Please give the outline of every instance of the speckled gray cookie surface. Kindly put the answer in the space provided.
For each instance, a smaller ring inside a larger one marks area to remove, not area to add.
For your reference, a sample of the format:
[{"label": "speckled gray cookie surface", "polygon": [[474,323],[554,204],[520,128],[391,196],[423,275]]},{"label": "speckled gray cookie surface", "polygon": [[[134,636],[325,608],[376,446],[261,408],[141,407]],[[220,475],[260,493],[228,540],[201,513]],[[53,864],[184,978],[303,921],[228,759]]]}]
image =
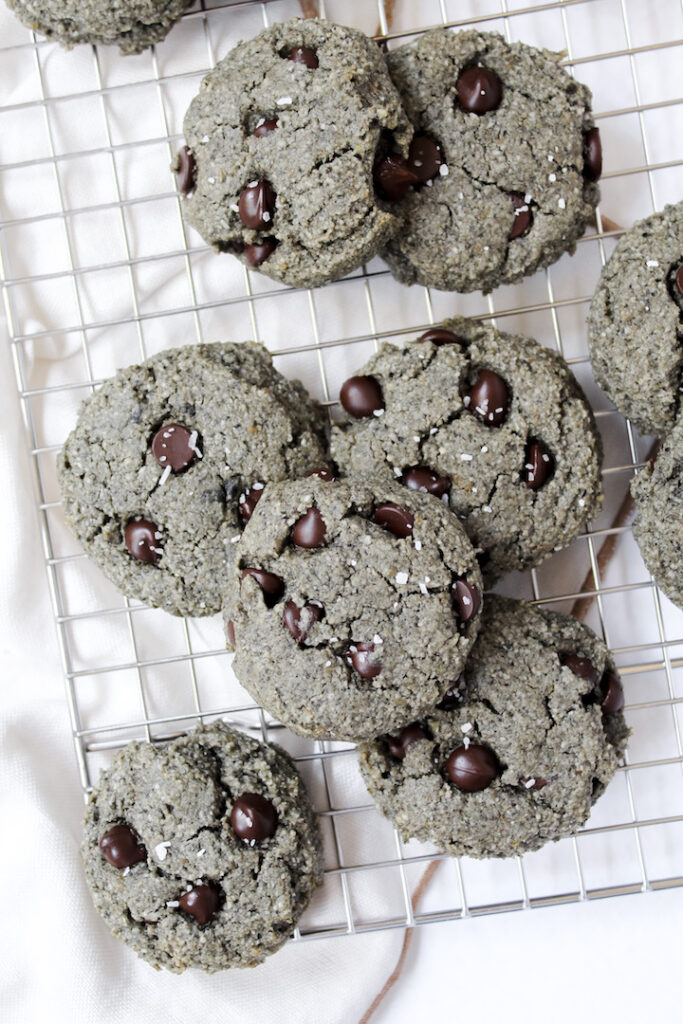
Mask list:
[{"label": "speckled gray cookie surface", "polygon": [[397,150],[406,152],[412,132],[377,45],[358,31],[323,21],[294,19],[277,25],[239,44],[206,76],[185,117],[184,130],[193,158],[194,191],[183,206],[187,219],[211,245],[234,254],[269,276],[295,286],[316,286],[343,276],[374,256],[399,226],[391,204],[377,199],[373,184],[373,164],[381,133],[391,133]]},{"label": "speckled gray cookie surface", "polygon": [[321,842],[316,821],[306,790],[289,756],[277,746],[267,746],[218,722],[162,747],[135,741],[124,748],[101,777],[87,807],[82,851],[86,875],[97,909],[113,932],[153,966],[179,972],[193,966],[211,972],[230,967],[254,966],[279,948],[292,933],[315,888],[322,880]]},{"label": "speckled gray cookie surface", "polygon": [[220,581],[250,512],[267,481],[299,475],[325,461],[327,420],[321,407],[311,399],[298,381],[285,380],[273,367],[267,350],[256,344],[213,343],[167,350],[141,364],[121,370],[83,403],[77,426],[68,437],[57,464],[66,517],[88,554],[125,594],[177,614],[206,615],[220,610]]},{"label": "speckled gray cookie surface", "polygon": [[633,532],[646,565],[665,594],[676,604],[683,607],[683,419],[680,415],[674,427],[665,439],[655,461],[636,474],[631,483],[631,490],[637,506],[637,514],[633,526]]},{"label": "speckled gray cookie surface", "polygon": [[[375,415],[350,415],[348,423],[332,428],[331,454],[343,472],[371,472],[394,477],[410,487],[426,489],[448,502],[483,555],[481,565],[488,583],[505,571],[536,565],[556,549],[567,546],[599,509],[601,445],[590,408],[579,386],[563,359],[533,340],[496,331],[492,326],[470,320],[453,318],[402,348],[386,344],[357,374],[361,381],[369,376],[377,383],[382,407]],[[342,386],[341,398],[349,414],[357,401],[351,380]]]},{"label": "speckled gray cookie surface", "polygon": [[7,0],[8,5],[26,26],[69,47],[78,44],[118,45],[123,54],[136,54],[164,38],[186,8],[191,5],[191,0],[107,0],[88,0],[84,3],[77,0]]},{"label": "speckled gray cookie surface", "polygon": [[[593,129],[590,92],[558,65],[562,56],[518,43],[508,44],[498,33],[458,32],[437,29],[388,54],[388,67],[418,135],[425,135],[441,146],[443,165],[433,180],[412,190],[398,206],[404,225],[382,254],[399,281],[464,292],[481,289],[487,293],[501,283],[514,281],[558,259],[566,251],[572,252],[598,200],[598,189],[592,179],[600,175],[599,136],[587,134]],[[593,148],[584,155],[589,137]]]},{"label": "speckled gray cookie surface", "polygon": [[603,271],[591,305],[588,322],[592,364],[598,381],[622,414],[631,418],[643,433],[659,435],[671,429],[678,413],[683,382],[683,206],[681,202],[638,222],[623,235]]},{"label": "speckled gray cookie surface", "polygon": [[462,667],[478,631],[481,579],[473,549],[459,524],[444,505],[425,495],[367,478],[326,481],[317,477],[268,485],[238,547],[238,562],[228,583],[224,608],[228,639],[236,647],[233,668],[240,681],[267,710],[294,731],[306,735],[357,741],[404,723],[433,706]]},{"label": "speckled gray cookie surface", "polygon": [[369,791],[382,811],[392,820],[405,840],[415,836],[452,854],[479,857],[514,856],[575,832],[587,820],[592,805],[611,780],[629,735],[622,712],[623,692],[605,645],[578,620],[491,595],[482,617],[482,627],[456,692],[448,696],[445,707],[398,735],[384,736],[361,747],[360,767]]}]

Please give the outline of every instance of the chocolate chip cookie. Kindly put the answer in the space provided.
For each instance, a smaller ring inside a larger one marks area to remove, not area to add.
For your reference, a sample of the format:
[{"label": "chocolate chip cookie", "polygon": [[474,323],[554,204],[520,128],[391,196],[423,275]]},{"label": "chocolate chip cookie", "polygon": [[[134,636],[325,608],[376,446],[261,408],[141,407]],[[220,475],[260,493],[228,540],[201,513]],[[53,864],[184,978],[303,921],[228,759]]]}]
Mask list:
[{"label": "chocolate chip cookie", "polygon": [[486,293],[500,284],[514,281],[556,261],[566,251],[572,252],[600,197],[595,183],[601,172],[600,138],[591,115],[591,94],[559,65],[563,55],[517,43],[509,44],[498,34],[473,31],[456,33],[439,28],[388,54],[388,67],[416,132],[408,169],[421,176],[397,206],[404,224],[382,253],[398,281],[463,292],[481,289]]},{"label": "chocolate chip cookie", "polygon": [[220,610],[220,582],[242,531],[267,481],[299,475],[325,461],[327,420],[321,407],[308,396],[300,382],[286,380],[273,368],[268,351],[256,344],[213,343],[171,349],[119,372],[83,403],[77,426],[68,438],[57,464],[67,520],[90,556],[123,593],[176,614],[207,615]]},{"label": "chocolate chip cookie", "polygon": [[637,515],[633,525],[633,532],[644,560],[656,583],[675,604],[683,607],[683,418],[679,417],[674,427],[666,437],[655,459],[635,476],[631,483],[631,491],[637,506]]},{"label": "chocolate chip cookie", "polygon": [[399,156],[405,155],[412,132],[377,45],[360,32],[322,20],[293,20],[277,24],[250,40],[239,43],[203,80],[200,93],[191,103],[183,124],[188,147],[178,155],[179,189],[191,195],[183,206],[189,223],[216,249],[237,255],[245,264],[290,285],[312,287],[340,278],[375,255],[399,226],[392,202],[376,193],[372,171],[380,145]]},{"label": "chocolate chip cookie", "polygon": [[278,747],[265,745],[229,728],[224,722],[214,722],[166,745],[132,742],[119,752],[111,768],[103,772],[88,805],[82,849],[87,879],[96,907],[114,934],[155,967],[179,972],[193,966],[211,972],[227,968],[256,966],[290,937],[316,886],[322,882],[321,840],[308,795],[290,757]]},{"label": "chocolate chip cookie", "polygon": [[622,414],[630,418],[642,433],[659,435],[671,429],[678,414],[683,383],[683,206],[681,202],[636,223],[621,239],[603,271],[591,305],[588,322],[592,364],[598,381]]},{"label": "chocolate chip cookie", "polygon": [[136,54],[164,38],[186,8],[191,5],[192,0],[116,0],[115,4],[106,0],[89,0],[85,3],[74,0],[7,0],[7,4],[27,27],[68,47],[81,43],[119,46],[122,54]]},{"label": "chocolate chip cookie", "polygon": [[439,502],[391,483],[360,477],[337,482],[329,472],[302,480],[269,485],[244,532],[226,591],[224,611],[228,641],[235,650],[233,668],[244,687],[273,715],[301,735],[358,741],[407,723],[430,708],[459,673],[478,630],[482,583],[474,552],[456,518]]},{"label": "chocolate chip cookie", "polygon": [[447,692],[433,714],[362,746],[359,766],[372,797],[406,840],[412,837],[431,842],[450,854],[478,857],[506,857],[537,849],[548,841],[572,834],[586,822],[592,805],[608,784],[625,749],[628,733],[623,714],[623,689],[606,647],[588,628],[574,619],[496,596],[488,596],[480,633],[458,683]]},{"label": "chocolate chip cookie", "polygon": [[562,358],[531,339],[499,332],[493,327],[473,320],[454,319],[428,331],[402,349],[387,344],[341,387],[340,400],[349,417],[347,424],[333,428],[331,446],[333,455],[343,472],[372,472],[441,498],[458,515],[481,556],[482,571],[488,583],[507,570],[531,567],[573,540],[599,508],[601,446],[591,411],[580,387]]}]

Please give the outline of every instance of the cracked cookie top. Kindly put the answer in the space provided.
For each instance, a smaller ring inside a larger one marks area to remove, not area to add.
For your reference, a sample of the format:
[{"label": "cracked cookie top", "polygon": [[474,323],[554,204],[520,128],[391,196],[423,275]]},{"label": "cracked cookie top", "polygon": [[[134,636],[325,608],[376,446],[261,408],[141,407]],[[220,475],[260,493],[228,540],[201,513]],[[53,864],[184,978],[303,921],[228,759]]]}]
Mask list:
[{"label": "cracked cookie top", "polygon": [[478,630],[482,583],[474,551],[459,523],[446,507],[427,496],[366,476],[339,481],[330,474],[269,485],[244,532],[227,585],[224,606],[228,643],[235,648],[233,667],[239,680],[263,707],[298,734],[357,741],[406,723],[434,706],[460,671]]},{"label": "cracked cookie top", "polygon": [[290,757],[277,746],[264,745],[218,721],[163,746],[133,741],[120,751],[111,768],[103,772],[87,806],[82,851],[86,874],[96,907],[112,931],[152,965],[177,972],[193,966],[211,972],[234,966],[253,966],[280,947],[292,933],[315,888],[322,880],[321,840],[308,795]]},{"label": "cracked cookie top", "polygon": [[564,56],[518,43],[508,44],[499,34],[437,29],[388,54],[388,67],[417,135],[440,147],[440,166],[434,178],[412,189],[398,206],[404,225],[382,253],[398,280],[462,292],[477,290],[490,291],[501,283],[514,281],[557,260],[564,251],[572,251],[598,201],[597,179],[601,172],[600,138],[591,116],[589,90],[572,78],[558,63]]},{"label": "cracked cookie top", "polygon": [[199,95],[192,101],[183,123],[188,147],[178,158],[179,188],[192,196],[183,204],[188,220],[209,244],[236,255],[249,266],[290,285],[312,287],[338,279],[375,255],[399,226],[391,199],[376,192],[372,171],[381,145],[399,156],[406,153],[412,132],[377,45],[358,31],[316,19],[295,19],[273,26],[252,39],[240,43],[204,78]]},{"label": "cracked cookie top", "polygon": [[[485,579],[490,582],[505,571],[534,566],[558,548],[568,546],[599,507],[601,446],[591,411],[581,389],[562,357],[526,337],[506,334],[480,322],[458,318],[431,329],[402,349],[387,343],[341,390],[340,401],[350,417],[346,424],[332,428],[331,454],[343,472],[379,474],[442,499],[456,513],[479,552]],[[363,403],[357,395],[368,395],[371,388],[374,396]]]},{"label": "cracked cookie top", "polygon": [[508,857],[538,848],[546,842],[570,835],[585,823],[593,803],[609,783],[624,752],[629,731],[623,719],[623,688],[605,645],[588,628],[573,618],[493,595],[487,598],[480,634],[460,678],[433,714],[360,747],[360,769],[373,799],[396,826],[404,840],[414,837],[435,844],[450,854],[478,857]]},{"label": "cracked cookie top", "polygon": [[327,420],[321,407],[309,397],[300,382],[287,380],[273,368],[268,351],[256,344],[213,343],[167,350],[138,365],[121,370],[83,403],[77,423],[57,461],[66,518],[90,556],[123,593],[176,614],[205,615],[220,611],[220,581],[222,573],[266,482],[304,473],[325,461]]},{"label": "cracked cookie top", "polygon": [[659,435],[671,429],[680,409],[683,384],[683,201],[638,222],[622,236],[603,271],[590,308],[588,324],[592,363],[597,380],[623,415],[629,417],[643,433]]}]

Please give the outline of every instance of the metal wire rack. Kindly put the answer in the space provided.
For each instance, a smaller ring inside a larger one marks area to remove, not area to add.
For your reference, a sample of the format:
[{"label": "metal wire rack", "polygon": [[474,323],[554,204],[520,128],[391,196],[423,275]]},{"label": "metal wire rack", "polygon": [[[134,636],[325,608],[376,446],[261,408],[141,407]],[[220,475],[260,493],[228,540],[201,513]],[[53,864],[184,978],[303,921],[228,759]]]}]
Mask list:
[{"label": "metal wire rack", "polygon": [[[614,515],[649,444],[610,407],[592,381],[583,325],[588,301],[620,228],[598,215],[596,229],[580,240],[577,254],[521,283],[484,297],[447,295],[395,284],[379,259],[338,284],[314,292],[281,287],[210,251],[185,229],[169,163],[181,140],[182,115],[202,76],[236,40],[300,12],[293,0],[200,0],[159,48],[126,61],[106,50],[81,48],[69,56],[0,13],[0,266],[4,303],[33,468],[46,565],[61,653],[77,763],[85,793],[114,751],[133,737],[160,741],[217,715],[283,744],[296,758],[317,806],[326,844],[326,883],[302,921],[296,939],[352,933],[683,885],[683,752],[680,713],[683,697],[683,615],[661,596],[641,561],[627,525],[613,526]],[[448,858],[419,909],[412,907],[411,892],[424,864],[442,855],[422,843],[404,844],[368,800],[350,745],[302,741],[265,716],[233,679],[216,620],[178,620],[121,597],[89,563],[64,527],[53,465],[83,397],[115,369],[173,345],[216,338],[259,338],[272,349],[283,373],[300,377],[332,410],[338,386],[384,338],[409,338],[454,311],[499,321],[562,351],[591,398],[605,443],[605,511],[584,536],[537,570],[504,581],[503,591],[569,611],[589,571],[590,622],[611,647],[624,679],[632,741],[627,761],[579,835],[514,861],[478,862]],[[681,197],[683,13],[677,0],[557,0],[549,3],[497,0],[423,0],[422,4],[321,0],[321,15],[386,36],[390,48],[433,25],[478,26],[566,53],[566,67],[591,86],[606,153],[602,209],[623,226]],[[617,552],[603,572],[598,564],[600,545],[616,536]]]}]

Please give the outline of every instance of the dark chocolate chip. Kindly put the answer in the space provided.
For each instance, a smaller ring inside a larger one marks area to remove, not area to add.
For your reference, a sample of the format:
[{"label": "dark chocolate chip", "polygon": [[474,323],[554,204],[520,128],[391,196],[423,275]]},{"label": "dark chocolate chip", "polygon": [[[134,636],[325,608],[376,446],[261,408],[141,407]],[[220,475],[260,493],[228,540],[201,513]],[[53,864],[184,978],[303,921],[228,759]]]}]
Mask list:
[{"label": "dark chocolate chip", "polygon": [[327,527],[318,508],[312,505],[297,521],[291,529],[290,538],[297,547],[312,549],[324,546],[327,534]]},{"label": "dark chocolate chip", "polygon": [[353,376],[345,381],[340,390],[340,402],[347,413],[355,418],[367,418],[385,408],[384,398],[380,384],[374,376]]},{"label": "dark chocolate chip", "polygon": [[158,429],[151,440],[151,452],[158,463],[164,468],[170,467],[173,472],[179,472],[184,469],[197,459],[199,450],[198,441],[198,432],[178,423],[170,423]]},{"label": "dark chocolate chip", "polygon": [[239,197],[238,208],[240,218],[245,227],[257,231],[264,230],[271,226],[275,209],[276,194],[267,179],[261,178],[244,188]]},{"label": "dark chocolate chip", "polygon": [[480,115],[497,109],[501,102],[503,93],[501,80],[495,71],[484,67],[472,66],[463,71],[457,80],[456,87],[459,101],[461,106],[465,111]]},{"label": "dark chocolate chip", "polygon": [[260,138],[265,137],[273,133],[278,127],[278,118],[262,119],[256,126],[253,133],[255,137]]},{"label": "dark chocolate chip", "polygon": [[289,54],[289,59],[295,63],[302,64],[311,69],[318,69],[319,63],[315,50],[307,47],[293,47]]},{"label": "dark chocolate chip", "polygon": [[428,135],[415,135],[410,144],[408,158],[408,166],[419,183],[425,183],[434,179],[439,173],[439,169],[443,162],[442,147]]},{"label": "dark chocolate chip", "polygon": [[124,869],[146,860],[146,850],[131,827],[124,823],[118,823],[103,834],[99,841],[99,850],[106,861],[116,868]]},{"label": "dark chocolate chip", "polygon": [[283,596],[285,587],[283,578],[273,573],[253,567],[247,567],[242,572],[242,579],[249,575],[253,577],[262,589],[265,603],[267,607],[273,607],[280,599]]},{"label": "dark chocolate chip", "polygon": [[[284,626],[295,640],[300,643],[306,639],[314,623],[320,620],[324,609],[319,603],[307,602],[302,609],[292,599],[285,603],[282,622]],[[303,611],[307,613],[304,617],[304,624],[301,621]]]},{"label": "dark chocolate chip", "polygon": [[507,418],[510,401],[510,391],[505,381],[496,373],[488,369],[480,369],[476,379],[469,392],[469,410],[488,426],[496,427],[501,425]]},{"label": "dark chocolate chip", "polygon": [[196,179],[196,162],[193,154],[189,147],[185,145],[181,149],[177,155],[175,169],[178,190],[185,196],[191,193],[195,187]]},{"label": "dark chocolate chip", "polygon": [[245,245],[243,251],[247,264],[254,268],[258,268],[262,263],[266,261],[276,248],[278,244],[277,240],[273,237],[268,237],[259,242]]},{"label": "dark chocolate chip", "polygon": [[463,694],[460,688],[460,681],[456,680],[445,692],[441,700],[436,706],[440,710],[449,711],[459,707],[463,700]]},{"label": "dark chocolate chip", "polygon": [[442,328],[431,328],[422,334],[417,340],[420,342],[431,342],[437,346],[441,346],[449,344],[457,344],[461,346],[466,346],[466,341],[453,332]]},{"label": "dark chocolate chip", "polygon": [[248,522],[252,515],[263,493],[264,487],[263,483],[257,483],[250,489],[240,494],[238,504],[241,518],[244,523]]},{"label": "dark chocolate chip", "polygon": [[537,491],[553,476],[555,468],[555,459],[545,444],[538,439],[530,438],[526,444],[524,467],[522,473],[522,479],[531,490]]},{"label": "dark chocolate chip", "polygon": [[194,918],[199,925],[203,926],[209,923],[219,908],[221,900],[221,890],[215,883],[197,885],[179,897],[179,906],[182,911]]},{"label": "dark chocolate chip", "polygon": [[437,497],[441,497],[448,492],[451,486],[451,479],[446,476],[441,476],[429,467],[425,466],[416,466],[404,470],[400,481],[408,488],[432,494]]},{"label": "dark chocolate chip", "polygon": [[561,664],[567,667],[576,675],[591,683],[591,686],[596,686],[600,679],[599,672],[589,659],[571,652],[566,652],[559,655]]},{"label": "dark chocolate chip", "polygon": [[514,211],[513,222],[508,237],[510,241],[519,238],[527,232],[531,225],[533,218],[530,204],[526,202],[524,196],[519,193],[511,192],[510,195]]},{"label": "dark chocolate chip", "polygon": [[620,680],[615,672],[608,670],[604,675],[601,684],[601,688],[603,695],[601,706],[603,714],[613,714],[623,709],[625,702],[623,688]]},{"label": "dark chocolate chip", "polygon": [[351,643],[345,655],[345,659],[348,665],[354,669],[361,678],[368,679],[374,678],[380,674],[382,665],[380,660],[372,657],[375,651],[375,645],[370,642]]},{"label": "dark chocolate chip", "polygon": [[602,148],[600,134],[597,127],[593,127],[584,135],[584,177],[591,181],[597,181],[600,177],[602,173]]},{"label": "dark chocolate chip", "polygon": [[376,189],[381,197],[392,202],[403,200],[411,186],[415,185],[418,180],[405,158],[397,154],[390,154],[385,156],[376,158],[373,168],[373,177]]},{"label": "dark chocolate chip", "polygon": [[226,624],[226,631],[229,642],[234,649],[236,645],[235,640],[235,629],[233,620],[228,620]]},{"label": "dark chocolate chip", "polygon": [[500,770],[496,756],[491,749],[480,744],[471,743],[467,748],[463,745],[456,748],[451,752],[446,761],[445,768],[448,779],[460,789],[467,792],[476,792],[486,789],[498,777]]},{"label": "dark chocolate chip", "polygon": [[336,476],[334,470],[328,466],[324,465],[308,471],[305,475],[307,477],[314,475],[327,482],[332,482],[336,480]]},{"label": "dark chocolate chip", "polygon": [[162,552],[160,532],[156,524],[148,520],[140,519],[130,521],[125,528],[124,537],[125,545],[129,552],[135,559],[145,563],[155,563],[160,560]]},{"label": "dark chocolate chip", "polygon": [[543,788],[548,784],[546,779],[538,776],[520,777],[519,783],[520,787],[526,790],[539,790]]},{"label": "dark chocolate chip", "polygon": [[482,604],[481,594],[478,588],[464,579],[458,579],[452,584],[451,589],[452,602],[462,623],[467,623],[474,619],[479,612]]},{"label": "dark chocolate chip", "polygon": [[419,723],[413,723],[406,726],[395,736],[388,736],[387,743],[388,750],[392,757],[398,760],[404,760],[409,745],[421,739],[426,738],[427,734],[424,728]]},{"label": "dark chocolate chip", "polygon": [[278,823],[278,815],[275,807],[270,800],[259,794],[248,792],[244,792],[236,799],[231,809],[230,820],[233,830],[241,839],[250,844],[262,842],[274,834]]},{"label": "dark chocolate chip", "polygon": [[399,538],[405,538],[412,535],[414,524],[414,517],[410,510],[391,502],[387,502],[376,507],[373,518],[375,523],[382,526]]}]

